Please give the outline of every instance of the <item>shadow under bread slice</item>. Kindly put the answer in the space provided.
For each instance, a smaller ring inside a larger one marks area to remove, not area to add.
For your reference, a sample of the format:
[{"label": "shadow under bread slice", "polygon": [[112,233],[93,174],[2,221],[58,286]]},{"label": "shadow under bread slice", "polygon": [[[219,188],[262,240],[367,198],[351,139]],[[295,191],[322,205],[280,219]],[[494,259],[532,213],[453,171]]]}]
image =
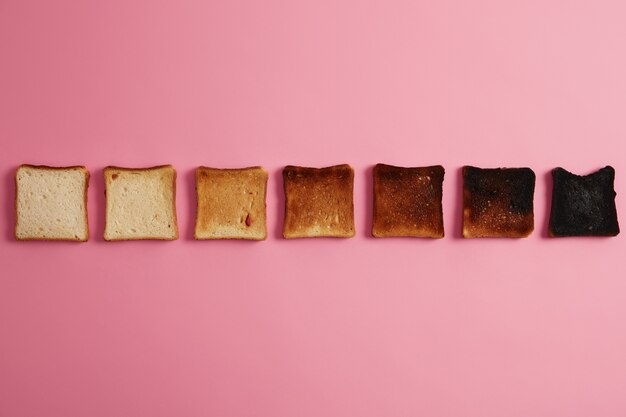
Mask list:
[{"label": "shadow under bread slice", "polygon": [[585,176],[576,175],[564,169],[559,167],[552,170],[553,182],[553,188],[551,209],[548,234],[552,237],[583,236],[615,236],[620,233],[615,202],[616,193],[614,189],[615,169],[609,165],[597,171]]},{"label": "shadow under bread slice", "polygon": [[465,165],[463,169],[463,237],[467,238],[490,237],[502,237],[519,238],[526,237],[531,234],[534,228],[534,219],[533,202],[536,176],[530,168],[505,168],[483,169]]},{"label": "shadow under bread slice", "polygon": [[445,171],[442,166],[415,167],[410,168],[381,164],[377,164],[373,169],[374,192],[374,200],[372,234],[375,237],[411,237],[442,238],[444,234],[442,207],[442,187]]}]

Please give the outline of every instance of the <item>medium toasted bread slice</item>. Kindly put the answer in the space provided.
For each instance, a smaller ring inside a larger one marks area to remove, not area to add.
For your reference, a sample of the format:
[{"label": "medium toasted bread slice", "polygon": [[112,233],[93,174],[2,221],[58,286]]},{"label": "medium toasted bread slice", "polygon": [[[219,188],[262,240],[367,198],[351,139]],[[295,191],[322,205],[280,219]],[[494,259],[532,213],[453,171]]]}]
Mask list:
[{"label": "medium toasted bread slice", "polygon": [[309,168],[293,166],[284,167],[283,174],[285,197],[285,216],[283,234],[285,238],[325,237],[351,237],[355,235],[353,194],[354,172],[350,166],[346,164],[324,168]]},{"label": "medium toasted bread slice", "polygon": [[16,170],[15,178],[16,188],[15,207],[16,213],[15,236],[16,240],[48,240],[87,241],[89,236],[87,205],[87,190],[89,182],[89,173],[84,166],[58,167],[23,165]]},{"label": "medium toasted bread slice", "polygon": [[464,166],[463,171],[463,237],[467,238],[488,237],[506,237],[519,238],[526,237],[531,234],[534,228],[534,219],[533,202],[535,183],[535,173],[529,168],[508,168],[484,169],[468,166]]},{"label": "medium toasted bread slice", "polygon": [[581,236],[616,236],[620,233],[615,202],[616,193],[614,187],[615,169],[609,165],[595,172],[584,176],[575,175],[562,168],[556,168],[552,171],[553,181],[552,201],[548,234],[552,237]]},{"label": "medium toasted bread slice", "polygon": [[444,237],[444,232],[442,206],[442,188],[445,171],[442,166],[417,167],[413,168],[398,167],[384,164],[377,164],[373,169],[374,185],[374,201],[372,235],[376,237],[415,237],[438,238]]},{"label": "medium toasted bread slice", "polygon": [[178,232],[175,201],[176,170],[170,165],[148,168],[123,168],[110,166],[104,169],[104,173],[106,200],[106,217],[104,239],[109,241],[124,240],[143,240],[147,239],[164,240],[174,240],[178,238]]},{"label": "medium toasted bread slice", "polygon": [[204,167],[198,167],[196,173],[197,212],[194,236],[197,240],[214,239],[239,239],[262,240],[267,238],[266,215],[266,188],[269,174],[261,167],[254,167],[239,169],[219,169]]}]

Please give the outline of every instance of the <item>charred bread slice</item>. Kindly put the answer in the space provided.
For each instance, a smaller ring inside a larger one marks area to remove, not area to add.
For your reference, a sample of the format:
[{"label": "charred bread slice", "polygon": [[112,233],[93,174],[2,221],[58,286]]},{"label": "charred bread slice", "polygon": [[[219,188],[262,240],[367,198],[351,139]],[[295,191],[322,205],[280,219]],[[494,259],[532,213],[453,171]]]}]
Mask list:
[{"label": "charred bread slice", "polygon": [[581,236],[616,236],[620,233],[615,202],[616,193],[614,187],[615,169],[609,165],[591,174],[582,176],[576,175],[560,167],[553,169],[552,173],[553,179],[553,188],[551,209],[548,234],[552,237]]},{"label": "charred bread slice", "polygon": [[463,171],[463,237],[467,238],[490,237],[504,237],[519,238],[526,237],[531,234],[534,228],[534,221],[533,202],[536,176],[530,168],[507,168],[485,169],[469,166],[464,166]]}]

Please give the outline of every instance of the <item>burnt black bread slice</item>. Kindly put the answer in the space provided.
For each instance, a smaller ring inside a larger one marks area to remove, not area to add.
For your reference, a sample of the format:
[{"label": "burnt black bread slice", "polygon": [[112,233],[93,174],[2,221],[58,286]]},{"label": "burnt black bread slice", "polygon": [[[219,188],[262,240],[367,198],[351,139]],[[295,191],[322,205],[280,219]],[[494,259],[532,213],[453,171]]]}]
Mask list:
[{"label": "burnt black bread slice", "polygon": [[373,170],[374,192],[374,201],[372,235],[376,237],[413,237],[440,238],[444,237],[444,230],[442,208],[442,187],[445,171],[442,166],[414,167],[408,168],[382,164],[377,164]]},{"label": "burnt black bread slice", "polygon": [[614,187],[615,169],[609,165],[597,171],[585,176],[576,175],[560,167],[552,169],[553,183],[553,191],[548,234],[552,237],[583,236],[615,236],[620,233],[615,202],[616,193]]},{"label": "burnt black bread slice", "polygon": [[463,169],[463,237],[467,238],[490,237],[502,237],[519,238],[526,237],[531,234],[534,228],[534,210],[533,203],[536,175],[530,168],[506,168],[484,169],[465,165]]}]

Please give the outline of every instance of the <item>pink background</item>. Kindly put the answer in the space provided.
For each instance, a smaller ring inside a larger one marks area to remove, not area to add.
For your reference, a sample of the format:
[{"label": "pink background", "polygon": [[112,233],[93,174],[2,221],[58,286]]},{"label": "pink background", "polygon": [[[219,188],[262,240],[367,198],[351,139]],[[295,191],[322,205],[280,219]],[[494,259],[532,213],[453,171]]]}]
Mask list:
[{"label": "pink background", "polygon": [[[348,1],[0,0],[0,265],[0,416],[464,416],[593,416],[626,416],[626,242],[623,234],[615,238],[549,239],[545,237],[551,167],[560,166],[584,174],[610,163],[617,171],[618,213],[626,211],[626,7],[623,1],[553,0],[509,1]],[[84,164],[93,172],[88,198],[92,238],[88,244],[13,242],[13,172],[20,163],[61,165]],[[102,240],[104,202],[102,168],[107,165],[146,166],[167,163],[177,167],[180,241],[107,243]],[[192,242],[195,209],[193,171],[196,166],[239,167],[262,164],[270,171],[267,206],[269,237],[265,242]],[[536,232],[528,240],[460,240],[460,167],[466,163],[485,167],[530,165],[536,172]],[[377,161],[408,166],[443,164],[447,170],[444,186],[445,239],[436,241],[403,239],[377,240],[369,237],[371,210],[371,168]],[[355,169],[356,238],[346,240],[281,240],[283,165],[322,166],[349,162]]]}]

